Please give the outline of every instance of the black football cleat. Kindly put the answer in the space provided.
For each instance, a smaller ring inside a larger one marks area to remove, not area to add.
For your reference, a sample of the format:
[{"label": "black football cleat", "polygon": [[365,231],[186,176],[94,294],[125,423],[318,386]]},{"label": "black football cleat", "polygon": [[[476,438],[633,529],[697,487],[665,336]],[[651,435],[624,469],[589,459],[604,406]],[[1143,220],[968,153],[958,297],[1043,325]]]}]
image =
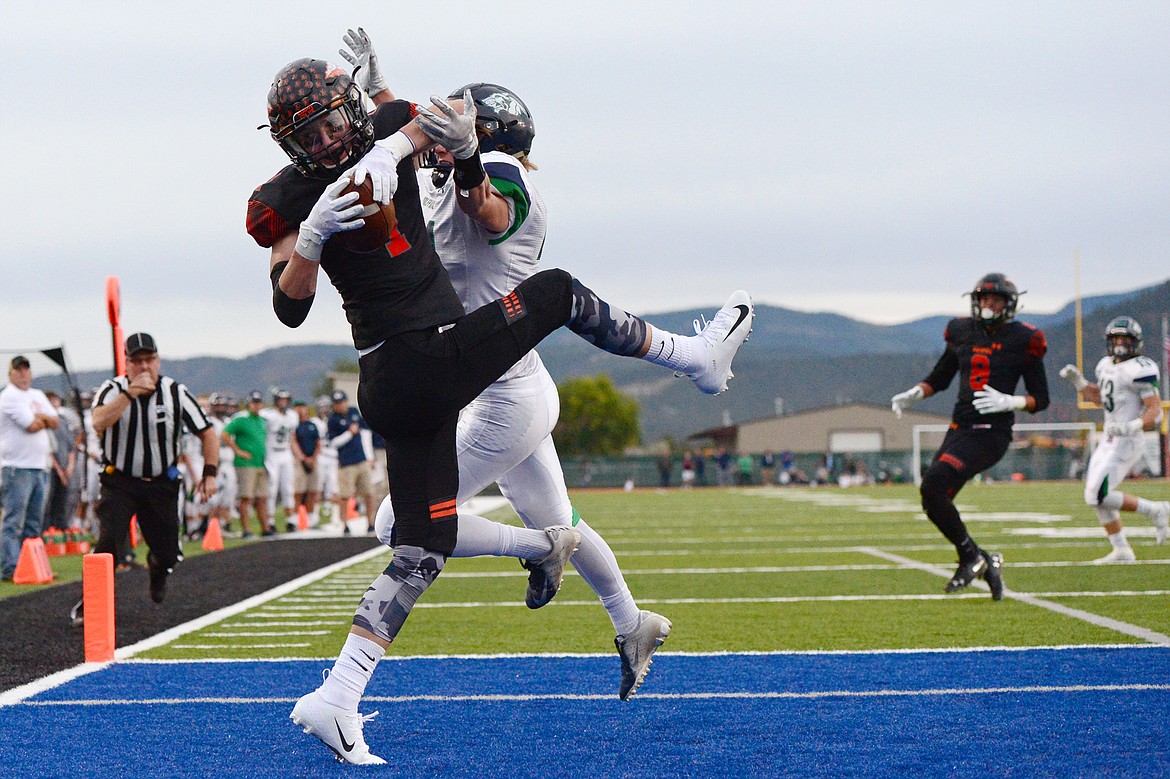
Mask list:
[{"label": "black football cleat", "polygon": [[990,590],[992,599],[997,602],[1003,598],[1004,586],[1002,575],[1003,558],[1001,554],[981,551],[981,555],[986,564],[985,568],[981,576],[987,584]]},{"label": "black football cleat", "polygon": [[945,592],[950,593],[963,589],[969,585],[975,580],[982,577],[988,565],[988,561],[982,553],[971,561],[961,562],[955,573],[945,587]]}]

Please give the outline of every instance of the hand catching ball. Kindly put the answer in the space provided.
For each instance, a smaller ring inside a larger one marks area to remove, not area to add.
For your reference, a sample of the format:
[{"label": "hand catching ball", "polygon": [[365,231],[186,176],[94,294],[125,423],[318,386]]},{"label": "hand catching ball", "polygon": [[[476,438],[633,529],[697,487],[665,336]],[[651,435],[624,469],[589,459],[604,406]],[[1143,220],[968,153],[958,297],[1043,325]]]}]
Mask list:
[{"label": "hand catching ball", "polygon": [[342,243],[350,250],[361,253],[373,252],[389,243],[393,231],[396,225],[396,211],[393,201],[384,206],[374,200],[371,178],[367,177],[360,186],[355,187],[352,183],[342,191],[342,195],[355,191],[359,192],[358,204],[363,205],[363,211],[359,216],[366,222],[360,229],[336,233],[332,238]]}]

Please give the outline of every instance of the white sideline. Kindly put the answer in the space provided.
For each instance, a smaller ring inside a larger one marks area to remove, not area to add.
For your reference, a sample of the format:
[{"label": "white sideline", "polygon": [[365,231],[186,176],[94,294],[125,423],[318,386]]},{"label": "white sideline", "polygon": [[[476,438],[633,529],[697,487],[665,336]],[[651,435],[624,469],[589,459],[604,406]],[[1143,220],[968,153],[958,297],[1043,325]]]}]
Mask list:
[{"label": "white sideline", "polygon": [[[1098,626],[1147,641],[1153,644],[1170,645],[1170,637],[1152,630],[1128,623],[1066,606],[1029,594],[1012,591],[1005,586],[1004,597],[1042,608]],[[859,549],[876,557],[916,568],[922,571],[949,579],[953,572],[940,566],[920,562],[871,547],[860,547]],[[974,584],[986,590],[988,585],[977,580]]]},{"label": "white sideline", "polygon": [[[1033,694],[1095,692],[1170,691],[1170,684],[1109,684],[1105,685],[1029,685],[1012,687],[861,690],[823,690],[799,692],[770,691],[752,692],[638,693],[638,700],[704,700],[868,698],[954,696],[959,695]],[[588,701],[611,701],[614,694],[585,694],[549,693],[545,694],[476,694],[452,695],[363,696],[364,704],[385,703],[438,702],[443,703],[479,702]],[[78,706],[101,707],[119,705],[173,705],[202,704],[230,705],[287,704],[296,703],[296,698],[277,697],[257,698],[223,697],[200,697],[194,698],[123,699],[101,700],[89,699],[37,701],[22,701],[22,705],[33,707]]]}]

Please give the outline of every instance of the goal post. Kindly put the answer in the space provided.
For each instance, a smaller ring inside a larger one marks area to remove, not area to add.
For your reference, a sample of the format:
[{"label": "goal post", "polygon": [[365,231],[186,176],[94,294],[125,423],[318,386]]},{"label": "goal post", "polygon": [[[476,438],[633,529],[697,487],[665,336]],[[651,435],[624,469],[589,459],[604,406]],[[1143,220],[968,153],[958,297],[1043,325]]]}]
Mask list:
[{"label": "goal post", "polygon": [[[911,464],[911,470],[915,486],[921,485],[922,469],[923,437],[927,434],[944,433],[950,429],[950,425],[942,424],[920,424],[913,426]],[[1013,432],[1051,432],[1055,433],[1064,432],[1085,431],[1090,440],[1098,428],[1093,422],[1077,422],[1075,423],[1018,423],[1013,426]]]}]

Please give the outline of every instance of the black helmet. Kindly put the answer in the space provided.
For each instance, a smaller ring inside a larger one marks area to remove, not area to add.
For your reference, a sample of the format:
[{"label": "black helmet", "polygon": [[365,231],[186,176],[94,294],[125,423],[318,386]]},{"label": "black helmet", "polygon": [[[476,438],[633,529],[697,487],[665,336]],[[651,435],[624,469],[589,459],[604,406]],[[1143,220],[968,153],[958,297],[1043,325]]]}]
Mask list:
[{"label": "black helmet", "polygon": [[[1019,292],[1015,284],[1002,273],[989,273],[979,279],[973,290],[969,294],[971,298],[971,316],[983,324],[998,325],[1009,321],[1014,318],[1017,309]],[[1000,295],[1005,301],[1005,306],[1002,311],[991,316],[985,316],[978,300],[980,296],[988,293]]]},{"label": "black helmet", "polygon": [[[304,58],[289,63],[276,74],[268,94],[268,116],[270,133],[302,173],[310,177],[336,179],[344,169],[354,165],[373,146],[374,128],[366,109],[360,89],[344,70],[323,60]],[[318,121],[336,126],[336,135],[323,145]]]},{"label": "black helmet", "polygon": [[465,90],[470,89],[477,113],[476,125],[480,141],[480,152],[499,151],[522,159],[529,154],[535,134],[534,122],[531,114],[522,100],[512,91],[499,85],[484,83],[475,83],[466,85],[451,93],[448,98],[463,98]]},{"label": "black helmet", "polygon": [[1136,320],[1127,316],[1119,316],[1110,321],[1105,330],[1105,338],[1108,355],[1123,361],[1142,354],[1142,329]]}]

